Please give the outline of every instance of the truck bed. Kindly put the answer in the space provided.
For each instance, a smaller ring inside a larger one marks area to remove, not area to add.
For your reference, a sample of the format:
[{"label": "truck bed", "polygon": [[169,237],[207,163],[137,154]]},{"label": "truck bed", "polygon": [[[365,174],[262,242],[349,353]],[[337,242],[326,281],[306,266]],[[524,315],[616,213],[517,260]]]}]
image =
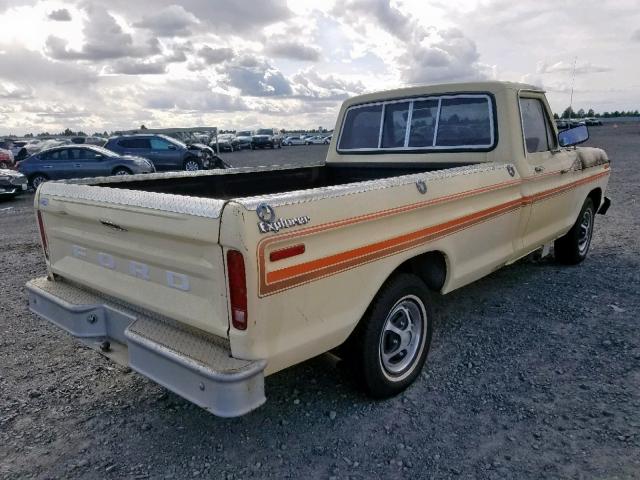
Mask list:
[{"label": "truck bed", "polygon": [[138,175],[130,177],[120,177],[96,180],[82,180],[81,183],[114,188],[227,200],[233,198],[254,196],[325,187],[386,178],[409,174],[463,166],[468,164],[452,163],[390,164],[372,164],[360,163],[356,165],[323,164],[301,167],[288,165],[250,168],[236,168],[216,171],[188,172],[171,172],[163,174]]}]

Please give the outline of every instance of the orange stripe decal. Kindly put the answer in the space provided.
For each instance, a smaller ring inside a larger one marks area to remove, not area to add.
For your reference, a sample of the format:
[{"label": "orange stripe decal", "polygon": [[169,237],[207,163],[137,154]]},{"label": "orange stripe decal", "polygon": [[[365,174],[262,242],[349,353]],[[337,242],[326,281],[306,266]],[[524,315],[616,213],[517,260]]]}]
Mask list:
[{"label": "orange stripe decal", "polygon": [[521,180],[513,180],[395,208],[311,227],[281,235],[266,238],[258,244],[259,292],[260,296],[268,295],[353,268],[427,243],[504,214],[515,211],[524,206],[547,199],[608,175],[610,171],[606,170],[597,174],[557,187],[528,196],[523,197],[451,220],[415,231],[335,254],[272,271],[266,272],[265,251],[269,244],[294,237],[299,237],[356,223],[365,222],[410,211],[430,205],[446,202],[523,183]]}]

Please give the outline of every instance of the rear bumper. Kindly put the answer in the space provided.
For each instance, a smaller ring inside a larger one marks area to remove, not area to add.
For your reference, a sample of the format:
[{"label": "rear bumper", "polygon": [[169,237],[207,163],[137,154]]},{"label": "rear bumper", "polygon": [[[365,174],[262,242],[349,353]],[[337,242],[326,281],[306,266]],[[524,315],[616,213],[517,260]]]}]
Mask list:
[{"label": "rear bumper", "polygon": [[45,278],[38,278],[27,283],[30,310],[65,330],[84,343],[102,353],[118,363],[128,366],[190,401],[220,417],[233,417],[243,415],[265,403],[264,384],[264,371],[266,360],[249,361],[232,358],[226,340],[186,326],[82,289],[63,281],[50,281]]}]

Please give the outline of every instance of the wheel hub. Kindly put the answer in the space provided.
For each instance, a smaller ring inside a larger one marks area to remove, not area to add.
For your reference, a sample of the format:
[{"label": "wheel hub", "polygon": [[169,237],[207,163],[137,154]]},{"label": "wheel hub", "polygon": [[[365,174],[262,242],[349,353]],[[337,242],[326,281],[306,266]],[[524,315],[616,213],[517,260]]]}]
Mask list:
[{"label": "wheel hub", "polygon": [[426,320],[425,309],[420,300],[413,296],[405,296],[393,307],[388,315],[384,325],[380,343],[380,357],[384,370],[393,375],[400,375],[412,365],[418,355],[423,336],[423,331]]}]

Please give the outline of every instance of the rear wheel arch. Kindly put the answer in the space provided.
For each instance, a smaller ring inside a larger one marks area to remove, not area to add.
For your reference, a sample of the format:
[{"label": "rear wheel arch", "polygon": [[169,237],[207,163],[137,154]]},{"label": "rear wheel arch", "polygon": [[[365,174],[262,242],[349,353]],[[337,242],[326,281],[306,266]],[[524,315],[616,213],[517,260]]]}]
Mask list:
[{"label": "rear wheel arch", "polygon": [[596,214],[601,205],[602,197],[602,192],[601,188],[598,187],[590,191],[588,195],[587,196],[592,199],[596,212]]},{"label": "rear wheel arch", "polygon": [[432,250],[414,256],[405,260],[394,268],[384,279],[380,284],[365,309],[361,317],[353,325],[353,329],[345,342],[336,349],[336,353],[342,357],[348,356],[347,352],[351,346],[359,326],[380,294],[391,281],[398,276],[404,274],[417,276],[427,287],[430,291],[437,292],[441,292],[449,277],[450,267],[448,256],[443,252],[439,250]]}]

